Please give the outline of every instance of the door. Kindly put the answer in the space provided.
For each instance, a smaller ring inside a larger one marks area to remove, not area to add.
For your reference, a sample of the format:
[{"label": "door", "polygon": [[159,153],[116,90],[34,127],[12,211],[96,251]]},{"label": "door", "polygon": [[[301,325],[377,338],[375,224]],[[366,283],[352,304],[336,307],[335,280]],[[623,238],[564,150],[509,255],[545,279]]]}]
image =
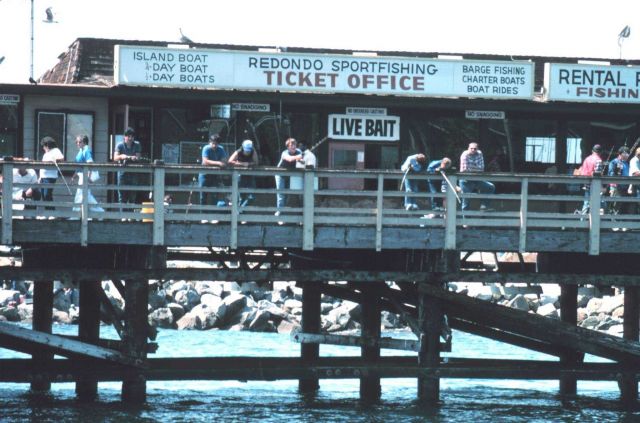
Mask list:
[{"label": "door", "polygon": [[[364,169],[365,155],[365,147],[364,143],[337,142],[333,141],[329,143],[329,167],[332,169]],[[339,189],[362,190],[364,187],[364,178],[328,178],[328,189]]]}]

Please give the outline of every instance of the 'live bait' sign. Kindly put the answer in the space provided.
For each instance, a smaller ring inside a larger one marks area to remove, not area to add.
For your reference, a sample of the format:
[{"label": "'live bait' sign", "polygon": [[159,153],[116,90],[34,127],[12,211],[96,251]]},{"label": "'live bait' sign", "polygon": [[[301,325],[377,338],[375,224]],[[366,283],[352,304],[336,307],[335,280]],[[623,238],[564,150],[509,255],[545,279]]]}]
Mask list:
[{"label": "'live bait' sign", "polygon": [[330,114],[328,121],[328,138],[338,140],[388,141],[398,141],[400,130],[400,117],[396,116],[383,116],[340,114]]}]

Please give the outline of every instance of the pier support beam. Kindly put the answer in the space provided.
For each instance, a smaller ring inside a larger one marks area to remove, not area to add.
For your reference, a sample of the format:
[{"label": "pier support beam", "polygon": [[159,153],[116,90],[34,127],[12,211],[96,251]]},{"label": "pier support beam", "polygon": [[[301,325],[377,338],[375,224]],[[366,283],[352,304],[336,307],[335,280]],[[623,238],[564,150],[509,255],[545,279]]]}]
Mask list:
[{"label": "pier support beam", "polygon": [[[308,282],[303,284],[302,313],[302,331],[305,333],[320,333],[321,321],[321,294],[320,287],[313,283]],[[313,364],[319,357],[319,344],[303,343],[301,346],[301,357],[305,364]],[[299,391],[303,394],[313,393],[319,389],[319,378],[299,379]]]},{"label": "pier support beam", "polygon": [[[42,332],[51,333],[52,329],[53,293],[53,281],[34,281],[33,294],[33,317],[32,326],[33,330]],[[40,370],[44,373],[53,361],[53,354],[48,352],[40,352],[32,354],[33,366],[36,371]],[[41,379],[36,376],[31,385],[31,391],[43,392],[50,390],[51,386],[50,381]]]},{"label": "pier support beam", "polygon": [[[373,364],[380,359],[380,347],[379,342],[381,334],[381,308],[378,293],[373,284],[363,284],[361,292],[363,300],[361,304],[362,312],[362,337],[366,339],[372,339],[376,342],[370,346],[362,346],[361,351],[362,357],[367,364]],[[360,397],[363,402],[374,403],[380,401],[381,391],[380,378],[378,374],[371,373],[360,378]]]},{"label": "pier support beam", "polygon": [[[95,282],[85,282],[79,285],[79,303],[80,310],[78,334],[81,341],[97,345],[100,333],[100,300],[99,291],[102,289],[100,280]],[[94,401],[97,397],[97,390],[98,384],[97,379],[84,376],[78,379],[76,383],[76,392],[77,396],[80,401]]]},{"label": "pier support beam", "polygon": [[[561,285],[560,307],[561,321],[577,326],[577,295],[578,289],[577,285]],[[577,395],[577,380],[575,376],[571,375],[563,375],[559,382],[560,395]],[[571,367],[575,366],[580,360],[581,355],[573,351],[562,355],[559,361],[566,366]]]},{"label": "pier support beam", "polygon": [[[148,315],[148,280],[127,280],[125,286],[125,304],[124,353],[137,360],[145,361],[147,356],[147,339],[149,335]],[[127,263],[133,266],[143,262],[146,269],[162,268],[166,267],[166,247],[131,247],[124,250],[127,258],[119,257]],[[122,382],[122,401],[130,403],[143,403],[146,399],[146,379],[141,372],[131,371],[129,376]]]},{"label": "pier support beam", "polygon": [[[624,339],[638,342],[640,333],[640,288],[627,286],[624,292],[624,308],[623,335]],[[637,373],[624,372],[621,376],[619,383],[621,394],[621,401],[625,407],[633,407],[637,406],[638,394],[638,388]]]}]

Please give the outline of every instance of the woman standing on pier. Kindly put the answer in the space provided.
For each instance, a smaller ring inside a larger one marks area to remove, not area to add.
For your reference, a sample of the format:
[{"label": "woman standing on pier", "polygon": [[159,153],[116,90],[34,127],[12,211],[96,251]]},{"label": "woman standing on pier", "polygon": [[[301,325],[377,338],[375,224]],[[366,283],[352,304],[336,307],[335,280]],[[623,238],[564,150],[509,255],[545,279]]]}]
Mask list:
[{"label": "woman standing on pier", "polygon": [[[43,184],[43,188],[41,189],[43,201],[53,201],[53,186],[56,182],[58,177],[57,165],[56,168],[40,169],[39,178],[40,184]],[[45,152],[42,158],[42,162],[51,162],[56,163],[64,160],[64,156],[57,146],[56,142],[52,137],[46,136],[41,140],[40,144]],[[45,208],[52,211],[53,207],[52,207]]]},{"label": "woman standing on pier", "polygon": [[[89,146],[89,139],[87,135],[80,135],[76,137],[75,143],[79,150],[75,158],[75,163],[93,163],[94,161],[92,156],[92,152]],[[81,186],[85,183],[83,170],[79,168],[75,175],[78,179],[78,185]],[[77,204],[82,203],[82,198],[83,192],[82,188],[78,188],[73,202]],[[88,175],[88,180],[86,183],[95,182],[99,177],[97,171],[91,171]],[[89,189],[87,191],[88,204],[97,204],[97,201]],[[103,212],[105,209],[96,206],[91,207],[91,211]]]}]

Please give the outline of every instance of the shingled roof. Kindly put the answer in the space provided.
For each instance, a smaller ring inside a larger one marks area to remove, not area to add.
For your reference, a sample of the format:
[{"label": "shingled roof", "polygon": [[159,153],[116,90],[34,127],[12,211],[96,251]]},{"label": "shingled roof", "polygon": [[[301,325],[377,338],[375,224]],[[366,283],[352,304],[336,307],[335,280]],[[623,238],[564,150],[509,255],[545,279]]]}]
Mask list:
[{"label": "shingled roof", "polygon": [[[40,82],[50,84],[78,84],[110,87],[114,85],[113,65],[114,61],[114,46],[119,44],[164,47],[174,43],[163,41],[128,40],[85,38],[78,38],[69,46],[68,50],[60,55],[58,63],[42,75]],[[435,58],[442,54],[459,56],[473,60],[532,60],[535,64],[535,91],[539,91],[543,85],[544,79],[544,64],[549,62],[560,63],[575,63],[580,60],[607,61],[614,65],[639,65],[640,61],[614,60],[608,59],[529,56],[516,56],[489,54],[446,53],[438,52],[397,52],[397,51],[376,52],[381,56],[389,56]],[[223,49],[257,51],[259,46],[234,45],[226,44],[209,44],[195,43],[190,45],[196,48]],[[353,50],[319,49],[289,47],[286,52],[297,53],[305,53],[352,54]]]}]

